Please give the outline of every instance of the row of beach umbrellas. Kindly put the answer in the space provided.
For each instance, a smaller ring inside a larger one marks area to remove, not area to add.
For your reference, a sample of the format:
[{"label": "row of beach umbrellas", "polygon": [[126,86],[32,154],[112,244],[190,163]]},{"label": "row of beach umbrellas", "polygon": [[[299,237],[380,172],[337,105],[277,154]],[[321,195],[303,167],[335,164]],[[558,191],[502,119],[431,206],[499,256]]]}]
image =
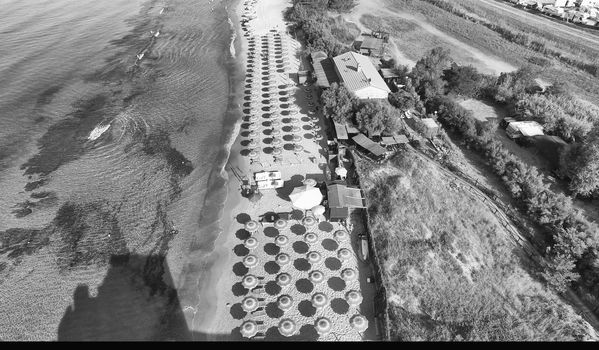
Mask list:
[{"label": "row of beach umbrellas", "polygon": [[[298,329],[297,324],[292,319],[284,318],[279,323],[277,328],[282,336],[290,337],[298,333]],[[243,322],[240,328],[241,335],[248,338],[254,337],[259,331],[259,326],[257,322],[253,320],[248,320]],[[325,335],[329,333],[332,329],[332,323],[330,319],[326,317],[318,317],[314,323],[314,327],[318,334]],[[356,314],[349,319],[350,325],[359,332],[365,331],[368,327],[368,320],[362,314]]]}]

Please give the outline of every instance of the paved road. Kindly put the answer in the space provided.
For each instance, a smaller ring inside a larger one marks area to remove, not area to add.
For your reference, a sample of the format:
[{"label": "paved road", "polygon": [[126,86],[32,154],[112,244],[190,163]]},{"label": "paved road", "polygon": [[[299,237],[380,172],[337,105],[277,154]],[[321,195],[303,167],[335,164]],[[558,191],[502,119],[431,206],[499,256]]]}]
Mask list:
[{"label": "paved road", "polygon": [[599,44],[599,36],[588,32],[582,29],[572,27],[562,23],[556,22],[552,20],[511,6],[507,4],[490,0],[478,0],[479,2],[484,3],[492,7],[509,13],[524,20],[527,23],[532,25],[549,26],[552,31],[556,31],[569,36],[575,36],[580,39],[583,39],[585,45],[592,45],[596,48]]}]

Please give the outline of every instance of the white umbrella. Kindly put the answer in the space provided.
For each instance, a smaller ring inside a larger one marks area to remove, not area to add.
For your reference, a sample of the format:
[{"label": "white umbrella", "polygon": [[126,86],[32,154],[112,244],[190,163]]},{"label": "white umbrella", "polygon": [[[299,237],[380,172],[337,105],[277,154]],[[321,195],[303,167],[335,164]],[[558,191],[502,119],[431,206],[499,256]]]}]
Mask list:
[{"label": "white umbrella", "polygon": [[316,270],[311,272],[310,271],[309,277],[310,281],[317,284],[323,282],[324,280],[324,274],[320,271]]},{"label": "white umbrella", "polygon": [[244,257],[243,262],[243,263],[247,268],[251,268],[256,266],[258,263],[258,259],[255,255],[251,255],[251,254]]},{"label": "white umbrella", "polygon": [[282,310],[286,310],[292,307],[293,303],[293,298],[288,295],[282,295],[277,299],[277,303],[278,307]]},{"label": "white umbrella", "polygon": [[316,186],[317,184],[316,180],[312,179],[313,178],[309,178],[305,180],[304,179],[303,183],[308,186]]},{"label": "white umbrella", "polygon": [[340,242],[347,241],[349,238],[349,236],[347,232],[342,230],[339,230],[334,233],[334,237],[336,241]]},{"label": "white umbrella", "polygon": [[291,283],[291,276],[287,273],[280,273],[276,278],[276,283],[281,286],[285,286]]},{"label": "white umbrella", "polygon": [[258,245],[258,241],[256,238],[252,237],[251,237],[247,239],[246,239],[244,243],[244,244],[247,248],[251,250],[256,248]]},{"label": "white umbrella", "polygon": [[356,306],[362,303],[363,298],[360,292],[359,292],[355,290],[350,290],[346,295],[346,299],[349,305]]},{"label": "white umbrella", "polygon": [[346,177],[347,175],[347,169],[343,167],[337,167],[335,170],[336,175],[340,176],[341,177]]},{"label": "white umbrella", "polygon": [[328,318],[324,317],[320,317],[322,318],[318,318],[315,322],[315,328],[318,333],[322,335],[324,335],[328,334],[331,330],[332,325],[331,321]]},{"label": "white umbrella", "polygon": [[318,240],[318,235],[312,232],[310,232],[304,235],[304,237],[305,242],[306,242],[309,244],[313,244],[317,242]]},{"label": "white umbrella", "polygon": [[293,335],[296,331],[297,327],[295,323],[290,319],[284,319],[280,321],[279,326],[278,328],[280,333],[284,336],[288,337]]},{"label": "white umbrella", "polygon": [[306,185],[295,188],[289,196],[291,200],[293,206],[299,209],[306,210],[310,209],[322,202],[323,198],[322,194],[318,188]]},{"label": "white umbrella", "polygon": [[312,208],[312,213],[317,216],[320,216],[324,214],[325,212],[325,207],[321,205],[318,205]]},{"label": "white umbrella", "polygon": [[249,338],[253,337],[257,332],[257,325],[255,321],[249,320],[243,323],[240,328],[240,333],[241,331],[242,336]]},{"label": "white umbrella", "polygon": [[343,248],[339,250],[337,254],[338,258],[342,260],[347,260],[351,258],[352,257],[352,253],[347,249],[345,248]]},{"label": "white umbrella", "polygon": [[288,254],[284,253],[280,253],[275,257],[275,261],[280,265],[283,266],[289,263],[290,262],[290,258]]},{"label": "white umbrella", "polygon": [[345,281],[352,281],[356,279],[357,277],[357,273],[351,268],[347,268],[342,271],[341,276]]},{"label": "white umbrella", "polygon": [[[283,219],[279,219],[275,221],[274,226],[274,227],[278,229],[282,229],[286,227],[287,225],[287,221]],[[273,149],[273,153],[274,155],[274,151]]]},{"label": "white umbrella", "polygon": [[307,256],[308,260],[312,263],[318,263],[320,260],[321,262],[321,254],[316,251],[312,251],[307,254]]},{"label": "white umbrella", "polygon": [[247,312],[251,312],[257,309],[258,307],[258,300],[254,297],[251,296],[244,298],[242,302],[242,308]]},{"label": "white umbrella", "polygon": [[244,228],[249,232],[253,232],[257,231],[259,226],[258,222],[254,220],[251,220],[246,223],[245,222]]},{"label": "white umbrella", "polygon": [[320,309],[328,305],[328,298],[325,294],[321,293],[315,293],[312,297],[312,304],[315,308]]},{"label": "white umbrella", "polygon": [[368,321],[364,316],[358,314],[354,316],[350,319],[350,323],[353,327],[359,331],[365,331],[368,327]]},{"label": "white umbrella", "polygon": [[243,279],[242,280],[242,284],[245,288],[249,289],[253,288],[257,286],[259,282],[257,278],[253,275],[245,275]]},{"label": "white umbrella", "polygon": [[287,236],[283,235],[278,235],[275,239],[275,244],[280,247],[283,247],[289,244],[289,239]]}]

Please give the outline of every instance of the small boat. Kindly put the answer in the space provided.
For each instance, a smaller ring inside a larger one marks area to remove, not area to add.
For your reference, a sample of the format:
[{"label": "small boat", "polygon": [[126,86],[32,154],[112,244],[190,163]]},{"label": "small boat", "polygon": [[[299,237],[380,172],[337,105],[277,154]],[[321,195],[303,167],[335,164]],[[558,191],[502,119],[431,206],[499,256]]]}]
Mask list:
[{"label": "small boat", "polygon": [[136,55],[138,60],[140,60],[144,57],[145,53],[143,52],[141,53]]},{"label": "small boat", "polygon": [[360,259],[365,262],[367,261],[369,257],[369,253],[368,242],[367,237],[365,233],[362,233],[358,235],[358,236],[360,244]]},{"label": "small boat", "polygon": [[156,30],[156,34],[155,32],[154,37],[158,37],[160,33],[159,29],[157,32]]}]

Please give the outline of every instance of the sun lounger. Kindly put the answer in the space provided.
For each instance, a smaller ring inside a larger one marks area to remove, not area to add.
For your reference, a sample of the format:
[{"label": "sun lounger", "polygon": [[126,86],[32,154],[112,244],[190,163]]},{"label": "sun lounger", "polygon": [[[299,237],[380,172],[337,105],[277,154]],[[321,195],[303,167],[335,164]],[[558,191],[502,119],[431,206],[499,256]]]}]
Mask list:
[{"label": "sun lounger", "polygon": [[261,316],[265,316],[266,315],[266,311],[264,309],[261,309],[257,310],[253,312],[252,313],[253,316],[257,316],[257,317]]}]

